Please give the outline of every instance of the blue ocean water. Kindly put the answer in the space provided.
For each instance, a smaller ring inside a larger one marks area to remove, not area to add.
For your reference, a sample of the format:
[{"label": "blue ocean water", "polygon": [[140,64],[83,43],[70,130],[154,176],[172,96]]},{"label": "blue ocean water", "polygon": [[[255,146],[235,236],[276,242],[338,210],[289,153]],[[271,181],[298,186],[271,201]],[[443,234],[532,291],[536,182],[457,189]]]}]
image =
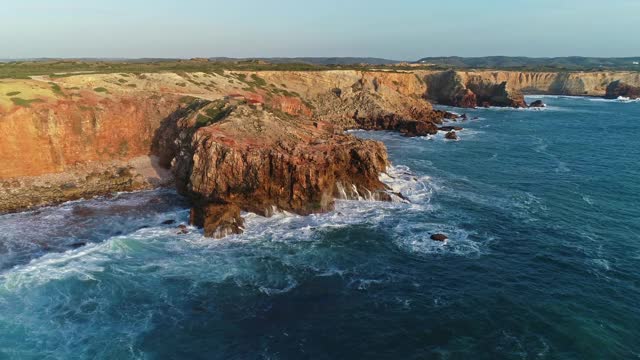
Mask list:
[{"label": "blue ocean water", "polygon": [[[282,214],[266,219],[248,213],[246,234],[221,240],[204,239],[195,228],[189,235],[177,235],[176,225],[188,219],[187,203],[170,191],[152,191],[70,203],[33,212],[0,216],[0,359],[539,359],[640,359],[640,103],[564,97],[543,97],[549,107],[543,110],[472,109],[458,141],[446,141],[441,134],[428,138],[405,138],[393,133],[356,131],[356,135],[385,141],[394,165],[383,180],[409,197],[409,202],[340,201],[334,212],[306,217]],[[450,238],[444,245],[428,239],[433,232],[445,232]],[[177,224],[161,224],[173,218]]]}]

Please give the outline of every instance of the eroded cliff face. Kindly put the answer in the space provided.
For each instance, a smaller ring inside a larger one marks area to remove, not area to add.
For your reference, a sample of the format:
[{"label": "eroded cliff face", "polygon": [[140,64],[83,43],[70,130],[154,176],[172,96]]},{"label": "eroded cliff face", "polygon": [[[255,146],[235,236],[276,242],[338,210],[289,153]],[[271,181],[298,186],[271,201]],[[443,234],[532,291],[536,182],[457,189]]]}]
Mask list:
[{"label": "eroded cliff face", "polygon": [[138,190],[166,185],[171,182],[170,173],[160,167],[150,151],[155,131],[163,120],[181,106],[182,96],[167,94],[153,96],[147,93],[109,93],[39,81],[27,80],[1,82],[0,90],[5,97],[0,100],[0,190],[0,212],[21,210],[54,203],[122,191]]},{"label": "eroded cliff face", "polygon": [[[346,129],[357,128],[398,131],[408,136],[432,134],[439,130],[438,125],[451,114],[434,110],[426,99],[458,106],[524,106],[521,93],[543,93],[575,95],[602,95],[611,82],[618,80],[632,87],[640,84],[638,73],[597,73],[433,72],[416,70],[401,72],[370,71],[173,73],[143,74],[85,74],[59,78],[36,77],[32,80],[0,80],[0,182],[0,212],[17,210],[79,198],[167,185],[174,179],[179,190],[193,200],[192,223],[203,226],[208,235],[221,236],[242,231],[240,211],[246,210],[268,215],[275,208],[302,214],[331,210],[335,197],[383,199],[391,197],[377,177],[388,165],[384,146],[378,142],[361,140],[342,133]],[[439,127],[445,132],[454,127]]]},{"label": "eroded cliff face", "polygon": [[326,121],[345,129],[359,127],[358,118],[366,118],[371,119],[388,117],[392,115],[407,120],[425,120],[430,121],[438,117],[433,116],[431,104],[425,101],[423,97],[426,91],[426,84],[413,73],[341,71],[291,72],[273,72],[261,72],[257,75],[284,91],[298,96],[305,101],[312,110],[312,114],[314,118]]},{"label": "eroded cliff face", "polygon": [[634,86],[630,85],[618,80],[611,83],[607,88],[605,97],[609,99],[615,99],[620,97],[632,99],[636,99],[640,98],[640,86]]},{"label": "eroded cliff face", "polygon": [[[384,145],[380,142],[358,139],[352,136],[334,132],[334,127],[330,124],[302,118],[293,122],[285,116],[269,111],[260,111],[245,105],[234,106],[226,104],[227,110],[225,118],[206,126],[198,128],[197,114],[180,120],[176,125],[178,144],[172,164],[178,190],[190,198],[193,204],[191,220],[193,224],[204,227],[206,236],[220,237],[242,231],[241,209],[268,216],[276,209],[304,215],[331,210],[334,204],[334,199],[342,197],[356,199],[387,200],[391,198],[378,178],[389,164]],[[198,112],[205,112],[216,104],[203,103]]]},{"label": "eroded cliff face", "polygon": [[452,70],[448,71],[428,74],[424,78],[428,85],[428,91],[426,96],[440,104],[467,108],[496,106],[503,107],[528,107],[521,92],[517,91],[510,87],[506,81],[501,81],[494,79],[486,79],[478,76],[461,73]]},{"label": "eroded cliff face", "polygon": [[492,106],[511,106],[520,107],[524,106],[521,94],[541,94],[583,96],[605,96],[607,87],[614,81],[619,81],[632,86],[640,86],[640,73],[636,72],[529,72],[507,71],[466,71],[422,72],[418,71],[419,76],[423,77],[428,87],[427,96],[434,101],[444,104],[462,107],[472,107],[473,103],[481,107],[486,100]]},{"label": "eroded cliff face", "polygon": [[269,215],[276,209],[302,214],[327,211],[333,208],[335,198],[389,200],[391,196],[377,177],[389,166],[384,145],[378,142],[358,139],[342,132],[346,129],[357,128],[396,130],[410,136],[434,133],[446,113],[434,110],[423,97],[427,86],[412,73],[337,71],[333,72],[231,72],[220,74],[126,74],[80,75],[58,79],[44,78],[21,82],[21,86],[38,88],[29,93],[30,104],[1,97],[2,115],[0,131],[12,140],[2,144],[0,156],[7,160],[0,176],[4,181],[0,196],[0,211],[11,211],[78,198],[159,186],[161,182],[152,182],[153,176],[174,180],[178,190],[193,201],[191,223],[204,227],[206,235],[218,237],[242,231],[241,210]]},{"label": "eroded cliff face", "polygon": [[0,167],[0,179],[21,176],[34,176],[65,171],[76,165],[94,161],[126,160],[148,154],[155,131],[162,120],[168,116],[179,107],[179,98],[174,96],[152,97],[130,97],[104,98],[96,95],[83,98],[77,101],[70,99],[57,99],[49,103],[36,103],[28,107],[16,107],[0,113],[0,133],[3,139],[0,143],[0,156],[3,166]]}]

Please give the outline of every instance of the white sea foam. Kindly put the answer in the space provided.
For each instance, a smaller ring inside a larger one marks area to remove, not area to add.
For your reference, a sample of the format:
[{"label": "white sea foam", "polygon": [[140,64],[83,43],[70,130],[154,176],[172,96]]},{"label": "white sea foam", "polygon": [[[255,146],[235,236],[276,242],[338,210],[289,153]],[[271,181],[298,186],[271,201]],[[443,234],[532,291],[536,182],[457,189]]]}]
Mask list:
[{"label": "white sea foam", "polygon": [[588,99],[591,97],[581,96],[561,95],[556,95],[541,94],[537,95],[525,95],[525,100],[529,102],[529,101],[538,99],[539,98],[545,98],[560,99],[564,98],[569,99]]},{"label": "white sea foam", "polygon": [[615,99],[595,98],[590,98],[588,99],[589,101],[598,102],[621,103],[640,103],[640,98],[636,99],[632,99],[628,97],[623,97],[621,96]]},{"label": "white sea foam", "polygon": [[[441,254],[446,255],[450,254],[464,256],[477,256],[481,255],[486,251],[479,242],[469,239],[472,233],[448,224],[413,224],[408,222],[404,222],[397,226],[396,230],[400,235],[395,238],[396,245],[400,248],[411,253],[418,254]],[[430,233],[446,233],[449,238],[444,242],[437,242],[430,239]],[[486,239],[490,241],[493,239]]]},{"label": "white sea foam", "polygon": [[561,161],[558,160],[556,168],[553,170],[557,173],[563,173],[570,172],[571,170],[567,165],[565,162]]},{"label": "white sea foam", "polygon": [[607,271],[611,268],[610,264],[608,260],[599,258],[600,259],[591,259],[591,263],[598,267],[602,268],[602,269]]},{"label": "white sea foam", "polygon": [[483,107],[477,108],[477,110],[487,112],[561,112],[572,111],[574,110],[564,108],[559,106],[549,105],[548,104],[544,107],[521,108],[503,107],[497,107],[493,106],[486,108]]},{"label": "white sea foam", "polygon": [[[313,242],[324,239],[324,233],[356,225],[375,228],[386,233],[396,246],[406,251],[418,254],[442,254],[469,255],[481,253],[481,244],[469,239],[469,233],[452,224],[425,223],[411,220],[433,211],[432,196],[441,188],[428,176],[421,176],[414,173],[407,166],[392,166],[380,178],[392,191],[404,195],[393,202],[337,200],[335,210],[328,213],[301,216],[284,212],[276,212],[272,217],[266,218],[250,213],[245,214],[245,232],[241,235],[233,235],[221,240],[205,238],[200,230],[190,227],[188,235],[178,235],[174,226],[151,226],[126,234],[113,236],[101,242],[88,244],[78,249],[35,257],[29,263],[15,266],[0,273],[0,283],[5,291],[15,291],[69,278],[91,282],[101,282],[101,274],[114,262],[126,262],[136,257],[138,253],[159,251],[163,254],[162,261],[157,260],[135,265],[136,271],[170,271],[176,259],[166,257],[167,252],[178,257],[187,256],[183,261],[197,261],[196,267],[202,267],[201,259],[193,257],[192,251],[199,253],[209,248],[216,253],[234,243],[290,243]],[[273,283],[255,282],[256,289],[266,294],[276,294],[283,291],[289,291],[297,286],[295,279]],[[152,222],[158,224],[162,218],[187,219],[187,209],[154,215]],[[450,239],[445,243],[434,242],[427,237],[434,232],[446,232]],[[344,274],[344,269],[320,267],[314,270],[321,274]],[[47,215],[59,218],[64,217],[72,206],[66,205]],[[144,204],[143,200],[132,198],[131,202]],[[91,206],[109,206],[98,202]]]},{"label": "white sea foam", "polygon": [[559,99],[576,100],[598,102],[626,103],[640,102],[640,99],[631,99],[627,97],[623,97],[621,96],[615,99],[608,99],[600,97],[586,96],[581,96],[559,95],[527,95],[525,98],[529,103],[531,100],[548,98],[553,99]]},{"label": "white sea foam", "polygon": [[[468,233],[453,224],[428,224],[411,220],[420,214],[428,213],[434,210],[431,199],[435,192],[441,189],[430,177],[416,175],[407,166],[393,166],[388,169],[386,173],[381,175],[381,180],[394,192],[402,193],[404,199],[399,198],[397,202],[385,202],[340,200],[336,201],[335,210],[328,213],[301,216],[285,212],[277,212],[271,217],[267,218],[251,213],[244,214],[245,220],[245,230],[244,234],[231,236],[222,241],[235,242],[250,242],[261,241],[293,243],[299,242],[318,241],[325,232],[357,225],[376,227],[388,234],[396,245],[405,251],[418,254],[434,254],[477,255],[482,253],[481,244],[471,239]],[[431,233],[444,232],[449,235],[449,239],[445,244],[428,239]],[[220,246],[220,241],[203,239],[200,241],[209,242],[211,246]],[[340,269],[334,269],[330,273],[340,272]]]},{"label": "white sea foam", "polygon": [[582,195],[582,200],[586,202],[586,203],[590,205],[594,205],[594,202],[590,196],[586,195]]}]

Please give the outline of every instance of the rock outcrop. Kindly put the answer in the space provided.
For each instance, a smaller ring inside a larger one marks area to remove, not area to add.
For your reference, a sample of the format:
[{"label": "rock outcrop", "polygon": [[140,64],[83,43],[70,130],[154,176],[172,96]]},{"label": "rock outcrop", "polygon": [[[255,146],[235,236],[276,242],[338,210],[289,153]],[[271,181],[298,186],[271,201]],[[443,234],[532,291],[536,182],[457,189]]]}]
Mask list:
[{"label": "rock outcrop", "polygon": [[[85,74],[60,78],[36,77],[32,80],[0,80],[0,134],[6,141],[0,142],[0,158],[4,162],[0,172],[0,212],[14,211],[68,200],[166,185],[174,180],[178,190],[193,200],[192,223],[204,227],[208,236],[221,236],[242,231],[241,210],[269,215],[274,208],[304,214],[332,209],[335,198],[390,200],[385,188],[378,178],[388,165],[385,147],[379,142],[363,140],[343,134],[343,130],[357,128],[399,131],[409,137],[435,133],[443,118],[455,116],[435,109],[423,98],[427,84],[413,73],[344,71],[296,72],[284,71],[256,72],[129,74]],[[26,96],[31,100],[5,98],[3,94]]]},{"label": "rock outcrop", "polygon": [[546,107],[546,106],[542,100],[536,100],[529,104],[530,109],[531,108],[541,108]]},{"label": "rock outcrop", "polygon": [[466,108],[472,108],[480,106],[487,107],[491,106],[506,107],[525,107],[527,106],[523,95],[519,92],[509,88],[507,82],[496,82],[472,76],[464,76],[454,70],[430,74],[426,76],[426,81],[428,85],[427,97],[441,104]]},{"label": "rock outcrop", "polygon": [[[385,186],[378,178],[389,164],[384,145],[376,141],[358,139],[352,136],[333,132],[333,127],[329,124],[322,126],[310,119],[300,118],[294,121],[275,112],[256,110],[244,105],[233,107],[226,117],[218,122],[202,127],[197,126],[197,117],[192,116],[180,120],[176,126],[178,145],[172,164],[179,192],[189,197],[194,205],[191,220],[193,224],[204,228],[207,236],[220,237],[242,231],[242,221],[239,216],[241,210],[248,211],[268,216],[276,209],[305,215],[311,213],[328,211],[333,208],[335,198],[390,200]],[[199,112],[206,111],[211,104],[203,104]]]},{"label": "rock outcrop", "polygon": [[458,137],[456,131],[452,131],[454,130],[450,131],[445,134],[445,138],[448,140],[458,140]]},{"label": "rock outcrop", "polygon": [[217,238],[222,238],[234,234],[241,234],[243,231],[243,226],[244,222],[241,216],[241,209],[236,204],[228,203],[208,203],[204,203],[198,204],[191,209],[190,218],[190,223],[202,227],[206,236]]},{"label": "rock outcrop", "polygon": [[[141,157],[127,161],[113,161],[81,165],[68,168],[66,172],[33,177],[22,177],[0,180],[0,213],[20,211],[61,202],[109,194],[118,192],[140,190],[169,185],[172,183],[170,174],[164,170],[153,168],[158,165],[147,157]],[[157,177],[149,174],[158,174]]]},{"label": "rock outcrop", "polygon": [[640,98],[640,86],[632,86],[628,84],[624,83],[619,80],[617,80],[610,83],[606,90],[605,98],[612,99],[616,99],[620,97],[632,99],[636,99]]},{"label": "rock outcrop", "polygon": [[439,242],[443,242],[447,240],[448,238],[447,236],[443,234],[437,233],[438,234],[433,234],[430,236],[431,240],[437,241]]},{"label": "rock outcrop", "polygon": [[[510,94],[539,94],[604,97],[606,93],[606,88],[613,82],[617,80],[628,85],[636,87],[640,87],[640,72],[619,72],[606,71],[598,72],[542,72],[502,71],[414,71],[419,76],[424,78],[428,88],[427,95],[431,100],[444,104],[462,107],[469,107],[470,100],[462,100],[470,98],[469,92],[465,93],[464,89],[470,89],[475,93],[474,89],[480,86],[506,84],[505,87]],[[476,100],[477,106],[481,106],[482,102]]]}]

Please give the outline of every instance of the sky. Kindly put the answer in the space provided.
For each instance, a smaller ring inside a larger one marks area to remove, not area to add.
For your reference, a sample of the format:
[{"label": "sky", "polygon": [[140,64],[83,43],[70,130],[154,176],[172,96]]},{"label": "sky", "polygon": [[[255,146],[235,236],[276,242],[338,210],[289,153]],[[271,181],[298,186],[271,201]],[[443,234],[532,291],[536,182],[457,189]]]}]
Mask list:
[{"label": "sky", "polygon": [[497,55],[542,57],[565,56],[592,56],[607,57],[640,56],[638,33],[640,26],[640,0],[324,0],[320,1],[264,0],[5,0],[0,8],[0,59],[16,58],[61,57],[137,58],[146,57],[179,58],[204,57],[254,57],[343,56],[376,57],[398,60],[414,60],[430,56],[480,56]]}]

